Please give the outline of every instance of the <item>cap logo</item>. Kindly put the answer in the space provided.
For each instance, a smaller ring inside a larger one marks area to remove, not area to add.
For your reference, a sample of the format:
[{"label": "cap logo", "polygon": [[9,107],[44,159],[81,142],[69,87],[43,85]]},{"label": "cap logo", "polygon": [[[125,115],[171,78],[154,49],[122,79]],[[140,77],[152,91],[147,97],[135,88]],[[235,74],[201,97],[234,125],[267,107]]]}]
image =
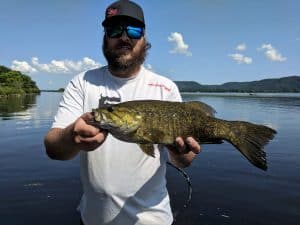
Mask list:
[{"label": "cap logo", "polygon": [[118,9],[116,8],[108,8],[106,13],[106,17],[110,17],[114,16],[118,13]]}]

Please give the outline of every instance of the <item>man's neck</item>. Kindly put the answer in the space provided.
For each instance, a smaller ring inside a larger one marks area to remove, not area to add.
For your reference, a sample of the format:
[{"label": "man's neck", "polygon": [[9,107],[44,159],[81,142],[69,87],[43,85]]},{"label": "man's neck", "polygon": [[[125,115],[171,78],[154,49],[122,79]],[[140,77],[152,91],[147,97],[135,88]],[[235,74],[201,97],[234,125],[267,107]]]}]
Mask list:
[{"label": "man's neck", "polygon": [[139,71],[140,71],[141,67],[140,65],[132,68],[131,68],[116,70],[117,69],[111,68],[109,65],[108,68],[109,70],[112,75],[120,78],[127,78],[131,77],[136,76]]}]

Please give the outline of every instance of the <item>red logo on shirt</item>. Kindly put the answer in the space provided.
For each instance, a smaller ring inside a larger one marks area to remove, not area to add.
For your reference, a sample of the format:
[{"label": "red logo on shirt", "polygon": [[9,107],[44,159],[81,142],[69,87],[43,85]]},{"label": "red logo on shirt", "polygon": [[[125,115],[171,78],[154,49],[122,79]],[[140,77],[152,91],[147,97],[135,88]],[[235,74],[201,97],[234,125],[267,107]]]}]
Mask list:
[{"label": "red logo on shirt", "polygon": [[148,83],[149,86],[158,87],[163,88],[165,90],[170,92],[172,90],[163,84],[155,83]]},{"label": "red logo on shirt", "polygon": [[109,17],[114,16],[118,13],[118,9],[114,8],[108,8],[106,13],[106,17]]}]

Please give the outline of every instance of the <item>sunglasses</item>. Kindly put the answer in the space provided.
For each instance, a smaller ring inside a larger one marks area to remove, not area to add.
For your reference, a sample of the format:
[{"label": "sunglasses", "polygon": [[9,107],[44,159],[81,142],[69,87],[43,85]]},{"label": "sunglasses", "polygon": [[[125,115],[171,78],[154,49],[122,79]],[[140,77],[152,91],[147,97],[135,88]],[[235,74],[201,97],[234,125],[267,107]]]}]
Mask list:
[{"label": "sunglasses", "polygon": [[126,27],[119,25],[115,26],[113,26],[105,27],[105,31],[106,35],[110,38],[120,38],[125,30],[126,33],[127,35],[130,39],[140,39],[144,34],[144,30],[142,27],[126,26]]}]

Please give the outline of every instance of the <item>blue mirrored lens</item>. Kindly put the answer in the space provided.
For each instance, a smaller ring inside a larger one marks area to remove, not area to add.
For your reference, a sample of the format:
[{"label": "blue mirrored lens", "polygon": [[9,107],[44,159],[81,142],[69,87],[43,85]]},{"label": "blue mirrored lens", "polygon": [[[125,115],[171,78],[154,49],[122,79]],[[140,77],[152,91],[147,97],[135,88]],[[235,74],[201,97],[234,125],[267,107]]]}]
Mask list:
[{"label": "blue mirrored lens", "polygon": [[129,26],[125,27],[119,26],[114,26],[112,27],[106,27],[105,31],[107,36],[111,38],[119,38],[121,37],[123,32],[126,31],[127,36],[132,39],[140,39],[143,35],[143,28],[141,27],[137,27]]},{"label": "blue mirrored lens", "polygon": [[127,34],[129,38],[138,39],[142,37],[143,33],[143,29],[140,27],[127,26]]}]

